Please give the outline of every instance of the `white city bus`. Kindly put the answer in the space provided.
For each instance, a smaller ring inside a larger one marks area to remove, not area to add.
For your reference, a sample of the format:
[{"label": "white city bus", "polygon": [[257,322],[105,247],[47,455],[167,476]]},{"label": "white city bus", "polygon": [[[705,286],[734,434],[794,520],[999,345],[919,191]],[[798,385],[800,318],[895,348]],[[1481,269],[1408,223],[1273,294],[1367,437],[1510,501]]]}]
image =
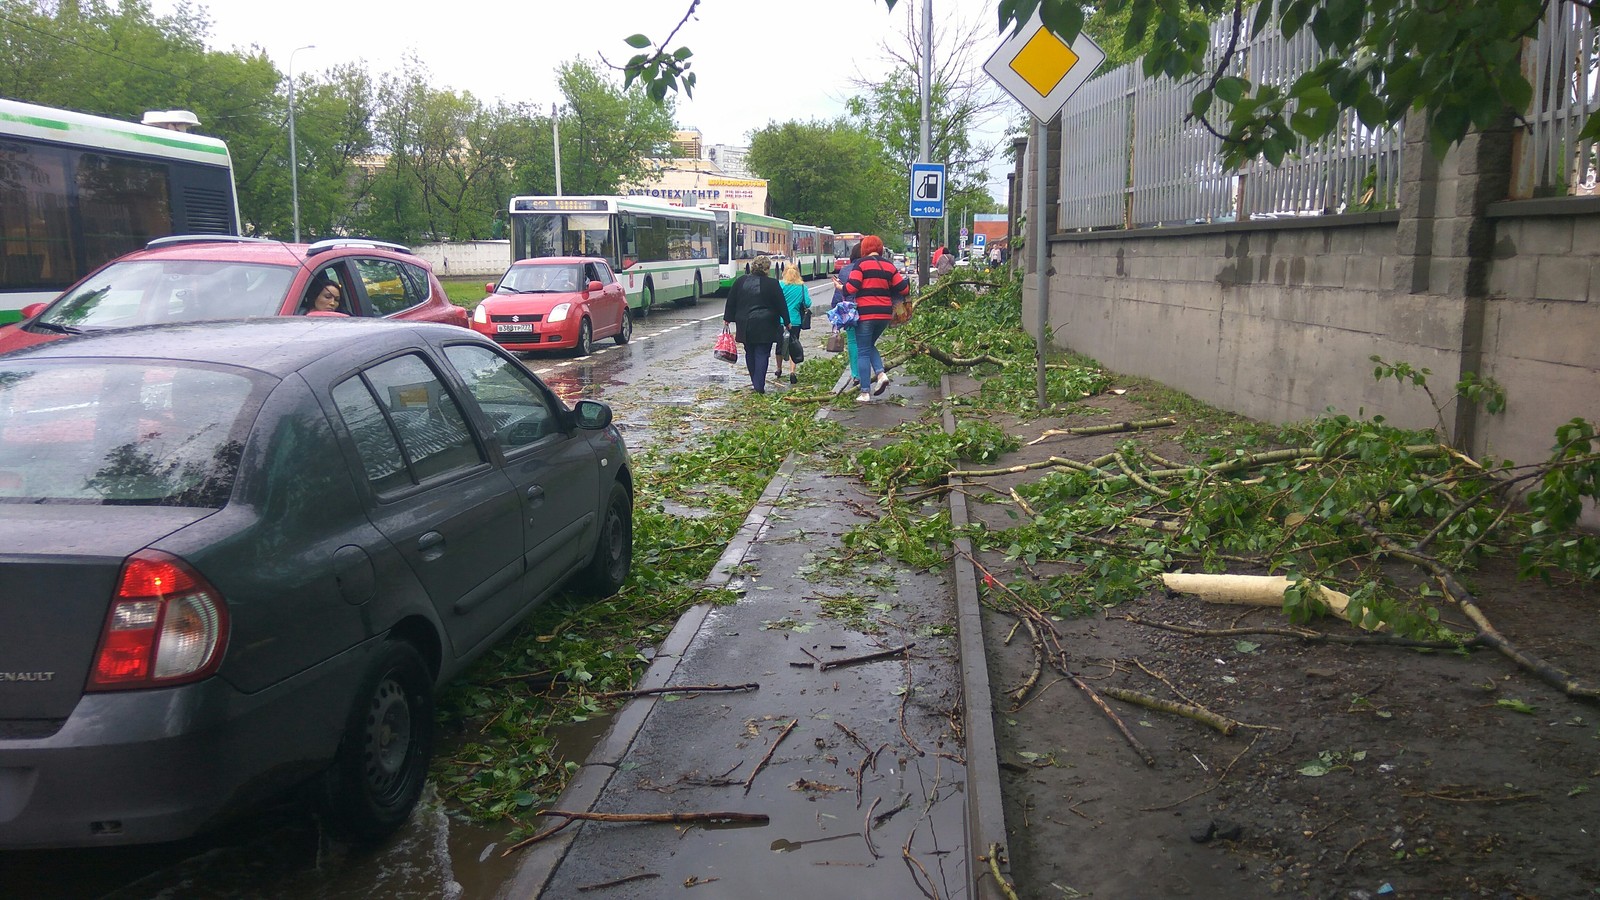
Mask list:
[{"label": "white city bus", "polygon": [[103,263],[141,247],[154,238],[178,234],[239,234],[239,213],[228,146],[218,139],[8,100],[0,98],[0,324],[18,320],[22,306],[51,299]]},{"label": "white city bus", "polygon": [[647,316],[652,307],[667,300],[688,306],[715,290],[718,278],[713,215],[701,209],[669,206],[637,200],[597,196],[519,196],[510,200],[511,238],[511,261],[537,257],[590,256],[605,259],[614,269],[627,292],[629,308]]}]

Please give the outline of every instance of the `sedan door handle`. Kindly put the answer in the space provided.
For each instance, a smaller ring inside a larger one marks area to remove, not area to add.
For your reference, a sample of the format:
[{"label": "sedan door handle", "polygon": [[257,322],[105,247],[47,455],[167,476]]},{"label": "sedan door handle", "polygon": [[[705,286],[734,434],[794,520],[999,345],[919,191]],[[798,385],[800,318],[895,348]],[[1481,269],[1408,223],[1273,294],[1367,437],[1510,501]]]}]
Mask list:
[{"label": "sedan door handle", "polygon": [[433,561],[444,554],[445,538],[441,533],[434,531],[423,534],[418,540],[417,548],[424,561]]},{"label": "sedan door handle", "polygon": [[531,485],[526,489],[525,494],[526,498],[531,502],[541,502],[544,497],[544,491],[541,485]]}]

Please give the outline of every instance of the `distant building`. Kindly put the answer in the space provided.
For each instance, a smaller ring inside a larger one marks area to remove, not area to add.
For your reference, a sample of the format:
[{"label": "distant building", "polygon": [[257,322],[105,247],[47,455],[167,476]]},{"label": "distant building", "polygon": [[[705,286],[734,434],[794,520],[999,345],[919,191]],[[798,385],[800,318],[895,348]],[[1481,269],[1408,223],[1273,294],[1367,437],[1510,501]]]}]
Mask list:
[{"label": "distant building", "polygon": [[1007,216],[1003,214],[975,214],[973,225],[973,234],[985,234],[985,252],[994,247],[1005,247],[1008,242],[1008,227]]},{"label": "distant building", "polygon": [[767,181],[760,179],[734,176],[724,172],[715,162],[699,159],[650,159],[654,172],[639,184],[625,188],[622,193],[627,196],[649,198],[677,206],[690,206],[715,209],[731,209],[766,214],[768,200]]},{"label": "distant building", "polygon": [[703,158],[703,135],[696,127],[675,131],[671,144],[677,156],[684,159],[698,160]]},{"label": "distant building", "polygon": [[737,146],[719,144],[709,147],[708,158],[718,166],[722,172],[732,177],[741,178],[752,178],[753,176],[747,165],[749,146]]}]

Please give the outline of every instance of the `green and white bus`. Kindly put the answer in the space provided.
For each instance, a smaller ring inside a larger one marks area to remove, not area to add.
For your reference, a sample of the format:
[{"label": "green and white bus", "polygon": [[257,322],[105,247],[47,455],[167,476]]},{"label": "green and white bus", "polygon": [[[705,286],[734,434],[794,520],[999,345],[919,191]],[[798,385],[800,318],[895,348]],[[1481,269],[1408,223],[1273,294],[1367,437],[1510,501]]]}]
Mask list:
[{"label": "green and white bus", "polygon": [[0,98],[0,324],[19,320],[22,306],[50,300],[105,262],[144,246],[150,239],[179,234],[238,235],[240,218],[228,146],[216,139]]},{"label": "green and white bus", "polygon": [[718,272],[714,234],[716,221],[710,212],[694,208],[674,207],[632,199],[597,196],[518,196],[510,200],[511,238],[511,261],[539,257],[582,256],[603,258],[613,267],[627,294],[629,308],[647,316],[652,307],[667,301],[689,306],[716,289]]},{"label": "green and white bus", "polygon": [[791,260],[793,223],[788,220],[739,210],[716,209],[716,237],[721,289],[727,290],[735,279],[746,272],[750,261],[760,254],[772,258],[772,276],[777,277],[781,275],[783,265]]},{"label": "green and white bus", "polygon": [[796,223],[793,227],[792,242],[792,259],[799,268],[803,278],[812,279],[834,272],[833,232],[830,227],[810,226]]}]

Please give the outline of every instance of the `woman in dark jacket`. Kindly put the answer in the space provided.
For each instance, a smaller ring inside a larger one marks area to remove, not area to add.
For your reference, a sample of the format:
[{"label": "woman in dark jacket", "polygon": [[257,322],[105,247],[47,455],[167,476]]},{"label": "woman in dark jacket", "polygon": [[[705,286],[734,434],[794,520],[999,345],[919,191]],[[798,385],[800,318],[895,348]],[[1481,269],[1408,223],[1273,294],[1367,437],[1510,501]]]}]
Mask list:
[{"label": "woman in dark jacket", "polygon": [[747,367],[755,393],[765,393],[765,382],[774,346],[792,324],[780,283],[770,276],[771,260],[763,255],[752,260],[748,273],[735,280],[729,290],[724,313],[724,325],[736,325],[736,340],[744,345]]}]

